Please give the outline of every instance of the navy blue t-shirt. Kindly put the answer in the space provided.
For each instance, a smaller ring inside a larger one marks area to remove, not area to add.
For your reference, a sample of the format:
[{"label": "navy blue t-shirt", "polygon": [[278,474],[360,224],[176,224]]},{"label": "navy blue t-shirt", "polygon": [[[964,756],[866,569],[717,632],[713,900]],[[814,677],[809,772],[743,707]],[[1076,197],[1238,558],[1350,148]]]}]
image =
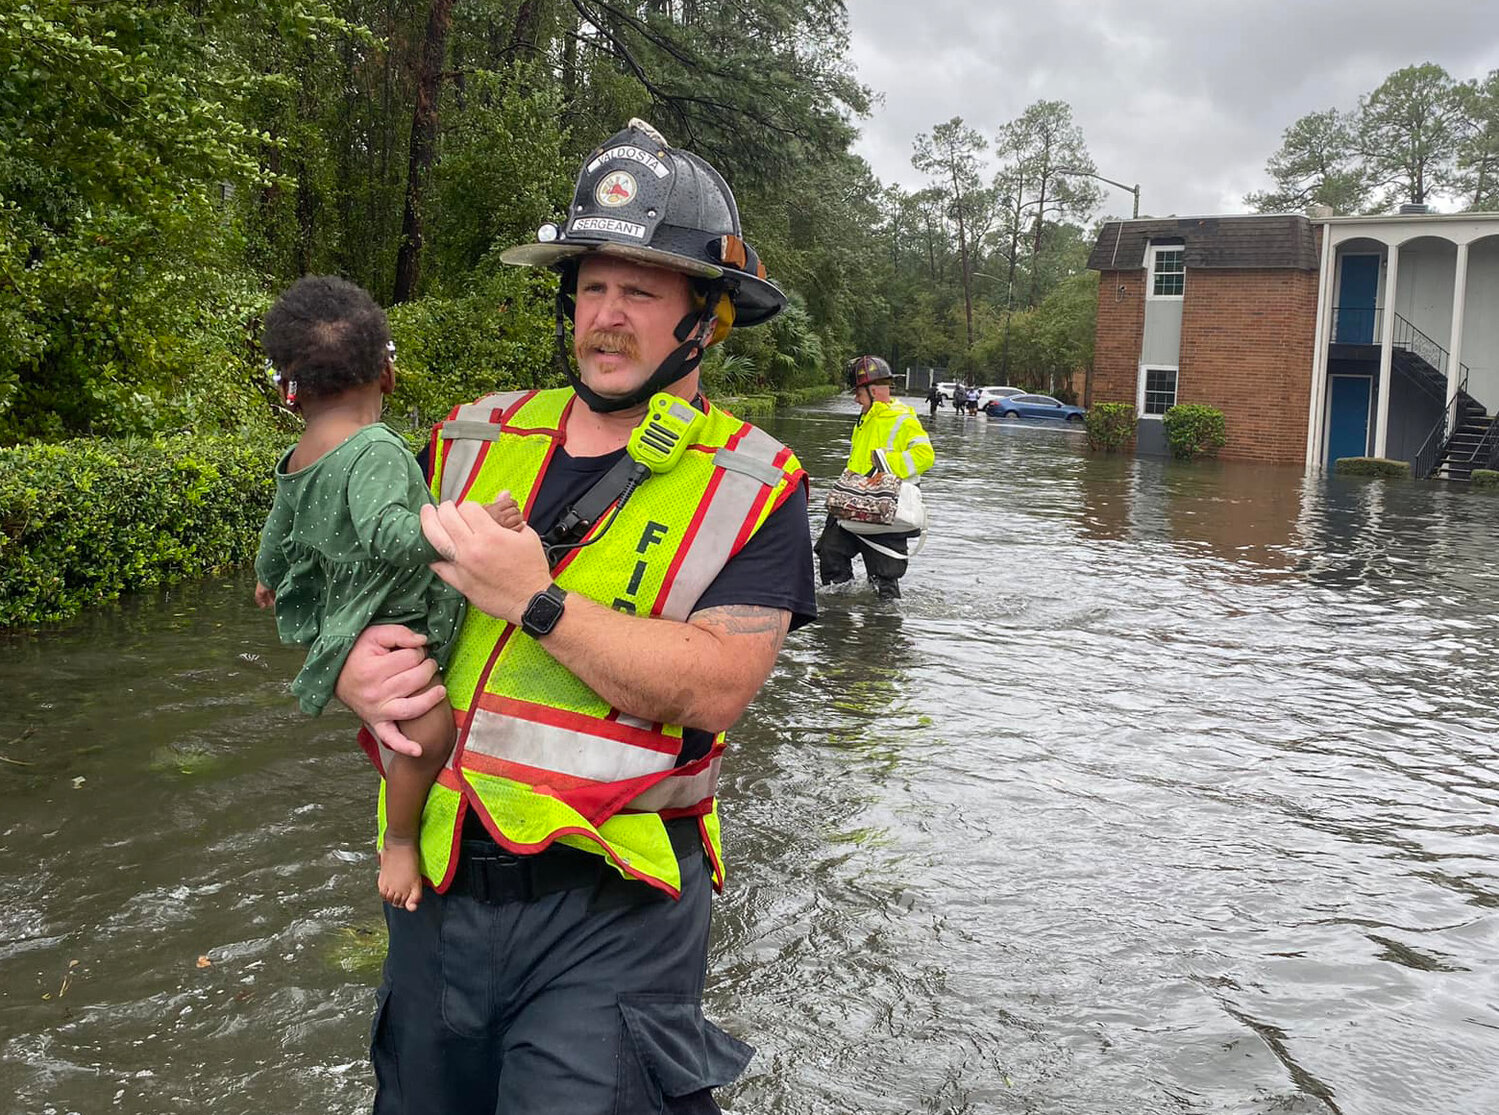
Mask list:
[{"label": "navy blue t-shirt", "polygon": [[[794,630],[816,619],[815,579],[806,490],[799,484],[736,555],[727,563],[695,604],[693,611],[735,605],[767,607],[791,612],[790,629]],[[624,448],[598,457],[572,457],[560,445],[552,456],[530,512],[527,524],[544,535],[565,512],[623,457]],[[705,755],[712,746],[713,733],[684,725],[683,748],[676,765],[685,765]],[[473,814],[465,817],[464,838],[488,839],[487,833]],[[631,499],[649,498],[649,478]]]}]

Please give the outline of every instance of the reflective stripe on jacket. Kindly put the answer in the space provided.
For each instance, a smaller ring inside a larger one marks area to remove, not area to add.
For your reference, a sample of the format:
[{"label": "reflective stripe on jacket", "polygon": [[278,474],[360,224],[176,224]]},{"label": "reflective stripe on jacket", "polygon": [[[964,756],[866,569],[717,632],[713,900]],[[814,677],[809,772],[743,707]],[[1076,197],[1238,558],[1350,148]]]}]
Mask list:
[{"label": "reflective stripe on jacket", "polygon": [[[459,730],[457,743],[425,806],[420,840],[423,874],[441,890],[450,882],[464,812],[473,807],[497,842],[516,853],[537,852],[555,840],[605,855],[621,873],[641,879],[675,896],[681,879],[663,820],[697,815],[718,886],[723,882],[715,793],[724,742],[720,733],[706,755],[679,767],[684,727],[643,721],[613,709],[520,629],[470,607],[444,678]],[[617,516],[606,513],[588,536],[597,540],[561,559],[553,577],[562,588],[632,614],[686,621],[702,592],[806,476],[791,451],[756,427],[709,406],[707,423],[680,463],[672,471],[648,477]],[[507,488],[529,516],[574,401],[570,389],[498,394],[458,408],[434,433],[431,486],[438,499],[489,502]]]},{"label": "reflective stripe on jacket", "polygon": [[892,470],[903,479],[913,479],[928,470],[934,462],[934,453],[930,439],[912,408],[906,405],[875,400],[855,426],[851,441],[851,452],[847,467],[858,474],[868,473],[874,467],[873,454],[876,449],[883,449]]}]

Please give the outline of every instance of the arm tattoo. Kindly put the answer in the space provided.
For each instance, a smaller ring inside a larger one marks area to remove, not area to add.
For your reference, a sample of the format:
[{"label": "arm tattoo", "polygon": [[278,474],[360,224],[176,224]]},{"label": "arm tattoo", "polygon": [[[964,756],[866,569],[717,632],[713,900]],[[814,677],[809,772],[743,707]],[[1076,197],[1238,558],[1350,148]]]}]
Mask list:
[{"label": "arm tattoo", "polygon": [[778,652],[787,632],[791,616],[787,611],[770,607],[747,605],[730,605],[705,609],[691,616],[692,624],[727,636],[748,636],[774,634]]}]

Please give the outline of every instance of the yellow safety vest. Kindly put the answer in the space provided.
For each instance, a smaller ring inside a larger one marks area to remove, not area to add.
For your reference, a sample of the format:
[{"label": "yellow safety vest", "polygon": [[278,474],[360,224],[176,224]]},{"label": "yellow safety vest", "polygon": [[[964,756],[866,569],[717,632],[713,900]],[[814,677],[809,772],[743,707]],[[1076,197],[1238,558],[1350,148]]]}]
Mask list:
[{"label": "yellow safety vest", "polygon": [[882,448],[892,470],[903,479],[914,479],[933,465],[935,457],[930,439],[912,408],[906,405],[875,401],[859,420],[853,431],[848,469],[860,474],[867,474],[873,467],[873,452]]},{"label": "yellow safety vest", "polygon": [[[555,841],[604,855],[623,874],[678,895],[681,875],[663,821],[676,817],[697,817],[717,886],[722,886],[723,868],[715,794],[724,743],[720,732],[707,755],[679,767],[683,726],[645,722],[615,710],[520,629],[470,606],[444,678],[459,730],[457,744],[425,803],[420,836],[422,873],[440,891],[452,880],[464,812],[473,807],[496,842],[516,853],[535,853]],[[712,406],[697,441],[673,470],[647,479],[601,536],[607,513],[589,535],[599,540],[566,556],[553,571],[562,588],[635,615],[686,621],[702,592],[806,476],[792,452],[766,433]],[[529,515],[554,450],[562,443],[573,392],[565,389],[497,394],[459,408],[434,431],[431,486],[438,499],[492,501],[506,488]],[[382,756],[366,736],[366,746],[383,771]],[[384,834],[384,783],[379,822]]]}]

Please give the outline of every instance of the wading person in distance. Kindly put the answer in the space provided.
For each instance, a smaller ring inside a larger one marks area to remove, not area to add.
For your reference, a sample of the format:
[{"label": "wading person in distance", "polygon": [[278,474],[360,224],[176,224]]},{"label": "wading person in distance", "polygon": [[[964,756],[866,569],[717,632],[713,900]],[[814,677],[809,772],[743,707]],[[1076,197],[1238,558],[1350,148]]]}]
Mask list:
[{"label": "wading person in distance", "polygon": [[935,419],[941,402],[941,394],[934,382],[929,388],[927,396],[927,401],[929,405],[929,416]]},{"label": "wading person in distance", "polygon": [[[285,291],[266,315],[263,343],[285,402],[304,417],[305,433],[275,467],[276,494],[256,558],[257,604],[274,608],[278,631],[284,642],[309,646],[308,656],[291,687],[304,711],[317,716],[329,700],[355,638],[370,624],[404,623],[423,633],[435,665],[444,665],[463,616],[463,598],[428,568],[439,556],[423,536],[418,510],[430,502],[419,466],[400,437],[380,422],[384,397],[394,389],[393,348],[385,314],[363,288],[333,276],[306,276]],[[451,710],[443,700],[400,728],[420,749],[419,755],[397,755],[385,771],[385,810],[388,820],[380,850],[379,891],[387,902],[414,910],[422,893],[416,844],[420,815],[429,790],[456,737]],[[509,529],[521,527],[520,513],[515,501],[502,492],[486,511]]]},{"label": "wading person in distance", "polygon": [[[847,364],[845,377],[862,412],[853,430],[847,470],[867,475],[876,469],[875,451],[882,451],[889,468],[904,480],[914,480],[931,467],[935,459],[931,441],[911,406],[890,401],[892,373],[888,363],[878,356],[859,356]],[[899,598],[899,580],[908,566],[907,560],[877,551],[862,537],[844,529],[831,513],[815,547],[822,584],[844,583],[853,580],[852,558],[861,555],[870,581],[881,598]],[[881,533],[875,537],[877,546],[905,554],[910,536],[902,533]],[[954,387],[955,397],[962,399],[962,385]]]},{"label": "wading person in distance", "polygon": [[[711,1091],[736,1079],[753,1051],[702,1018],[711,893],[724,880],[715,792],[726,731],[768,678],[787,631],[816,615],[805,474],[792,452],[767,434],[713,406],[699,394],[699,358],[732,327],[768,322],[786,303],[743,238],[733,196],[715,169],[636,120],[585,159],[565,226],[544,226],[536,243],[507,250],[502,260],[559,272],[559,348],[570,388],[500,393],[459,408],[434,433],[431,486],[443,503],[423,512],[428,537],[447,560],[435,567],[471,604],[445,676],[460,739],[425,808],[420,847],[428,890],[415,913],[386,906],[390,946],[372,1035],[378,1114],[508,1115],[717,1112]],[[431,670],[409,632],[390,627],[369,632],[350,657],[337,692],[380,737],[382,753],[405,745],[393,727],[427,708]],[[530,524],[518,533],[501,530],[474,502],[512,490]]]}]

